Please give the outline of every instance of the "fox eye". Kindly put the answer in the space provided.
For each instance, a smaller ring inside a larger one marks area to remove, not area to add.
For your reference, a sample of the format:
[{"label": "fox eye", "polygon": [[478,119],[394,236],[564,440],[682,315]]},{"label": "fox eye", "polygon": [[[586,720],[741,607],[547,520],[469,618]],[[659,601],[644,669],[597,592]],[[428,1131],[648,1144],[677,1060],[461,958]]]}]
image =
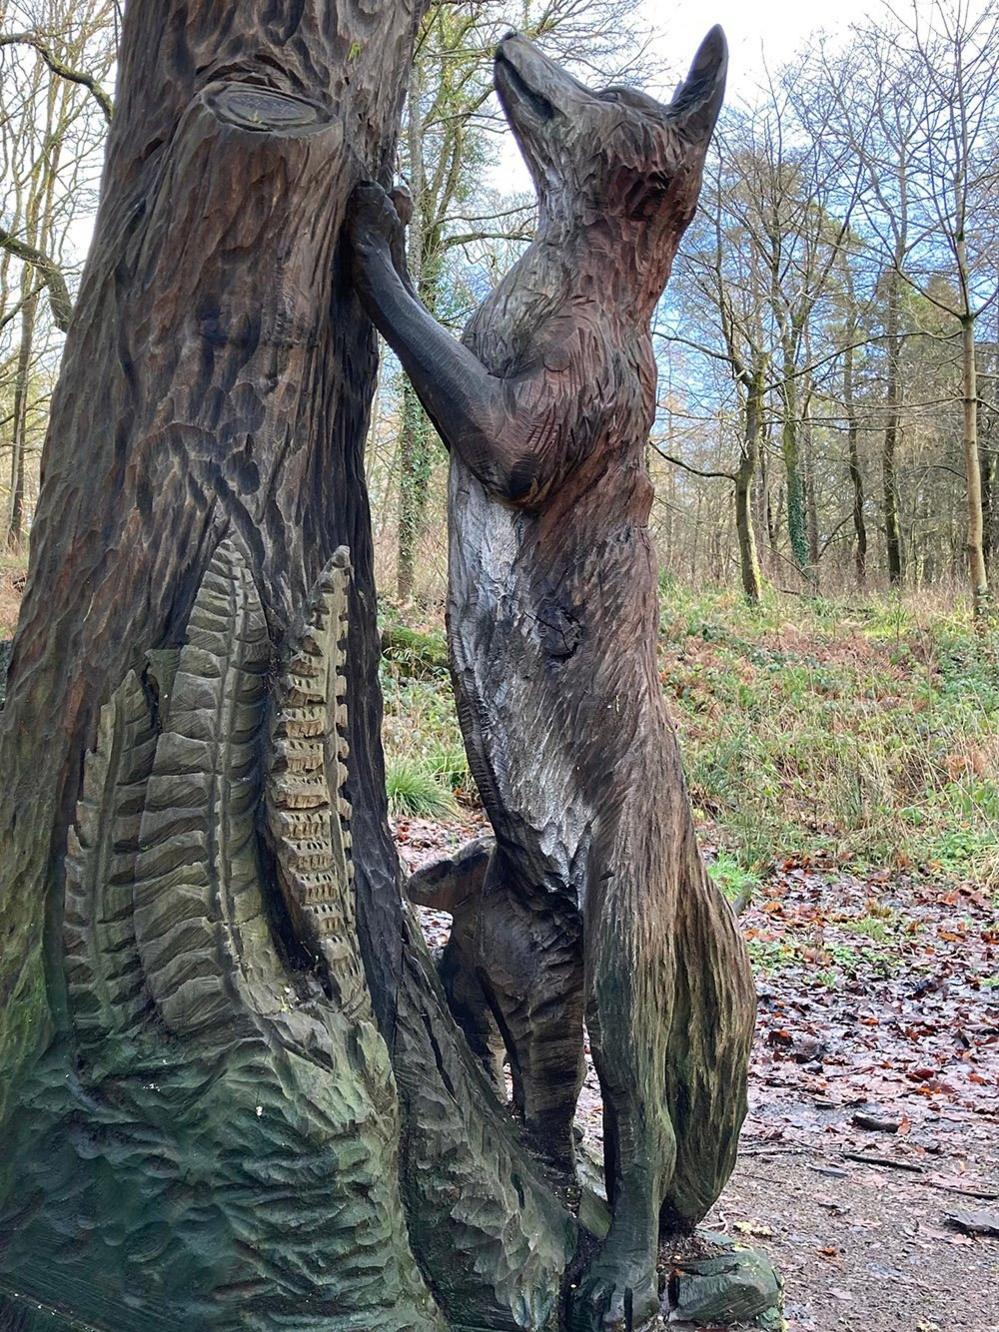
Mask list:
[{"label": "fox eye", "polygon": [[629,219],[639,221],[649,220],[656,213],[667,191],[669,182],[663,174],[656,174],[636,180],[628,190],[625,200],[625,211]]}]

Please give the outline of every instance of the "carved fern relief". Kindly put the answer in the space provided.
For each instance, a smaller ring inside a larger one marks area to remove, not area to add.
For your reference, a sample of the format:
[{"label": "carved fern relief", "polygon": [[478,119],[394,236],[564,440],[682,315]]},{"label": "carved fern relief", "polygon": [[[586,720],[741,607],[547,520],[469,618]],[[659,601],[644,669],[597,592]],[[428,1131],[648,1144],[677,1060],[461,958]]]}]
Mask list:
[{"label": "carved fern relief", "polygon": [[267,818],[275,851],[278,879],[298,936],[323,962],[325,977],[341,1010],[351,1016],[369,1004],[355,945],[355,916],[349,823],[351,810],[345,792],[347,761],[345,652],[350,571],[348,550],[341,547],[319,577],[306,606],[301,626],[274,687],[270,755],[267,779]]}]

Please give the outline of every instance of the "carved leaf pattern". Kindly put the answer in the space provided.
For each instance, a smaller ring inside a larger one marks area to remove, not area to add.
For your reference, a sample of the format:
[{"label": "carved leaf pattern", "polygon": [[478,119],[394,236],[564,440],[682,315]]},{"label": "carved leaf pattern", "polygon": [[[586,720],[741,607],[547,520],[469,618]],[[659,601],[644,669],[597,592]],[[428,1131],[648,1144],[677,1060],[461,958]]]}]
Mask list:
[{"label": "carved leaf pattern", "polygon": [[146,786],[156,747],[156,734],[151,707],[136,672],[130,672],[100,713],[95,749],[87,755],[76,826],[70,829],[66,862],[66,891],[64,920],[65,968],[74,1027],[80,1046],[98,1046],[110,1033],[128,1031],[151,1004],[136,947],[132,907],[132,882],[139,845],[139,830]]},{"label": "carved leaf pattern", "polygon": [[[409,1246],[399,1182],[399,1111],[388,1051],[374,1023],[357,947],[348,852],[343,640],[350,573],[347,550],[338,553],[309,598],[281,683],[272,729],[281,754],[272,761],[281,856],[308,941],[329,969],[333,1003],[313,975],[285,969],[263,906],[273,881],[259,849],[266,705],[271,679],[271,646],[255,582],[240,551],[223,541],[207,569],[190,616],[185,646],[148,652],[148,688],[130,674],[102,712],[67,862],[66,949],[70,1008],[84,1048],[89,1129],[55,1127],[50,1136],[62,1149],[34,1158],[36,1196],[66,1198],[102,1251],[116,1288],[143,1292],[143,1325],[218,1328],[322,1327],[330,1332],[444,1332],[444,1324]],[[24,1239],[31,1257],[28,1286],[41,1303],[55,1302],[82,1270],[88,1283],[97,1260],[74,1231]],[[210,1201],[209,1209],[194,1204],[194,1188]]]},{"label": "carved leaf pattern", "polygon": [[259,877],[254,815],[259,801],[259,753],[271,649],[261,602],[243,558],[232,543],[222,542],[210,562],[192,611],[148,785],[135,878],[135,916],[137,941],[150,990],[164,1024],[176,1034],[199,1033],[274,1007],[273,977],[258,974],[258,965],[271,957]]},{"label": "carved leaf pattern", "polygon": [[331,990],[345,1014],[369,1013],[370,1004],[357,949],[349,823],[351,810],[344,792],[348,758],[345,663],[348,596],[351,576],[348,549],[341,547],[320,575],[305,608],[302,629],[292,643],[290,655],[274,687],[270,759],[267,783],[267,811],[280,885],[300,938],[322,959]]}]

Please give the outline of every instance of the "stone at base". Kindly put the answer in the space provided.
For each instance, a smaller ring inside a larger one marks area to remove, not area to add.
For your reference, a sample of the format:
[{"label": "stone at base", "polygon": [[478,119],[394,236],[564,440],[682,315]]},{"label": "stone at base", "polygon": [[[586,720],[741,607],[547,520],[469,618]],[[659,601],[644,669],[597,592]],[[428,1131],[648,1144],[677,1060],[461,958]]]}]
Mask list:
[{"label": "stone at base", "polygon": [[782,1314],[783,1282],[773,1265],[762,1253],[719,1235],[700,1232],[698,1237],[713,1251],[700,1256],[674,1258],[668,1276],[662,1315],[670,1326],[703,1324],[752,1327],[770,1332],[782,1332],[785,1326]]}]

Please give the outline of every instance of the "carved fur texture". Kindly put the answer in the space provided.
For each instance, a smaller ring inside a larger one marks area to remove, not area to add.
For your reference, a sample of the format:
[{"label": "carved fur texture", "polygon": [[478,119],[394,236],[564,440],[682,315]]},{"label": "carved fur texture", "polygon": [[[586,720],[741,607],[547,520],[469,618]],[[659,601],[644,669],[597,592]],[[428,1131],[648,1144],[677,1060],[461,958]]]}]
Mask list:
[{"label": "carved fur texture", "polygon": [[571,1327],[586,1332],[638,1326],[657,1309],[655,1258],[659,1232],[693,1227],[718,1195],[735,1163],[755,1005],[749,962],[732,913],[705,873],[698,853],[677,744],[666,714],[656,664],[657,568],[647,528],[652,492],[644,457],[657,399],[649,322],[695,207],[704,157],[723,96],[726,60],[724,37],[714,29],[669,107],[627,88],[586,89],[517,35],[503,39],[496,56],[496,88],[539,190],[539,235],[471,320],[460,345],[449,339],[414,298],[396,263],[400,223],[387,199],[369,187],[356,194],[352,224],[355,280],[369,313],[398,354],[451,453],[448,625],[455,690],[469,760],[496,834],[497,848],[481,889],[474,967],[507,1044],[518,1105],[540,1151],[567,1166],[572,1158],[571,1124],[581,1081],[584,1015],[604,1099],[606,1170],[613,1224],[571,1303]]}]

